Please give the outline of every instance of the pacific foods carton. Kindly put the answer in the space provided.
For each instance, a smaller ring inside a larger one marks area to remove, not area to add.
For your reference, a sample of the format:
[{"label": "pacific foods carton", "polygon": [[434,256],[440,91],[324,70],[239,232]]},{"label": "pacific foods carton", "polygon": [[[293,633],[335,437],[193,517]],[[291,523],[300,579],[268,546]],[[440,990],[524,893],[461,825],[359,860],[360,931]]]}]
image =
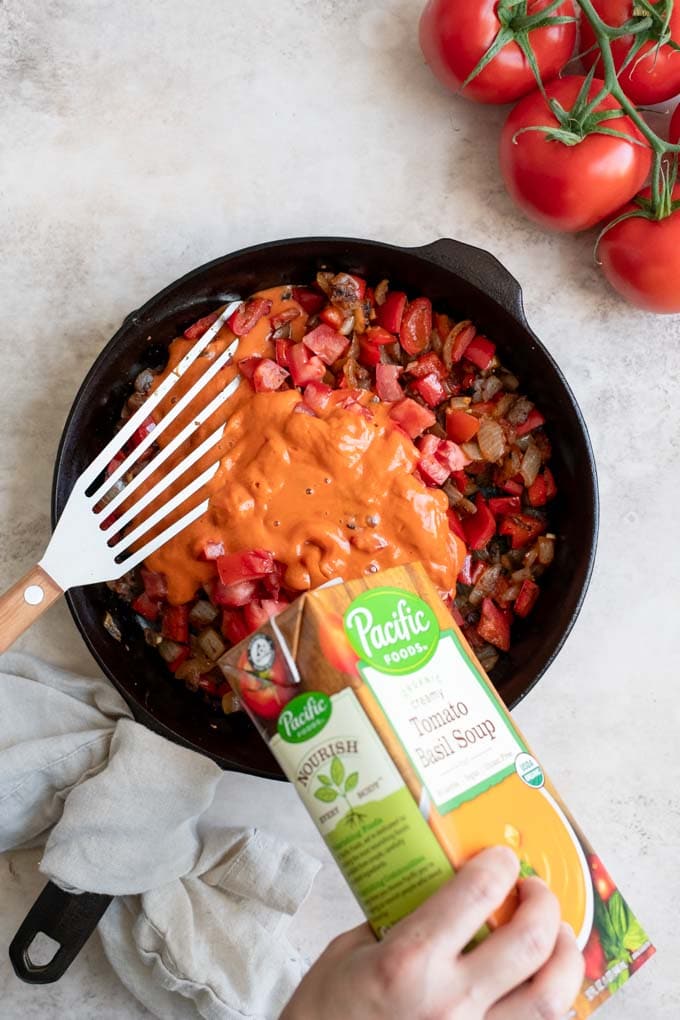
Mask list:
[{"label": "pacific foods carton", "polygon": [[[286,774],[293,783],[339,865],[378,937],[448,881],[468,858],[489,845],[508,844],[518,854],[522,876],[539,874],[554,891],[586,957],[586,979],[569,1017],[586,1019],[655,952],[649,939],[565,807],[422,568],[415,565],[311,591],[223,657],[220,666]],[[512,915],[515,896],[488,923],[494,927]]]}]

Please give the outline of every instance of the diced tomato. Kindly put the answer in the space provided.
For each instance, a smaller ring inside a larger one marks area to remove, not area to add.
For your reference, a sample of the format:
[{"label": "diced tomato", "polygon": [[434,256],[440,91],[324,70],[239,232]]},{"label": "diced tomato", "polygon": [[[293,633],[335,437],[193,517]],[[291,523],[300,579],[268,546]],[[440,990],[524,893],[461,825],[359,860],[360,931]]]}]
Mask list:
[{"label": "diced tomato", "polygon": [[178,670],[179,666],[189,658],[191,653],[189,647],[183,647],[178,653],[174,659],[167,663],[168,669],[174,673]]},{"label": "diced tomato", "polygon": [[499,534],[510,538],[512,549],[523,548],[545,531],[545,523],[538,518],[521,513],[516,513],[503,518],[499,527]]},{"label": "diced tomato", "polygon": [[435,352],[429,352],[407,366],[406,371],[416,378],[423,378],[433,373],[441,379],[445,379],[448,375],[446,368],[440,357]]},{"label": "diced tomato", "polygon": [[504,491],[511,495],[521,495],[524,488],[524,484],[522,476],[518,474],[509,479],[500,482],[499,487]]},{"label": "diced tomato", "polygon": [[237,644],[249,635],[249,630],[244,618],[243,610],[239,608],[225,608],[222,613],[221,628],[223,636],[233,645]]},{"label": "diced tomato", "polygon": [[418,439],[415,444],[419,450],[422,456],[434,456],[438,450],[441,442],[439,438],[431,433],[427,433]]},{"label": "diced tomato", "polygon": [[486,641],[503,651],[508,651],[510,646],[510,631],[512,616],[509,610],[500,610],[490,598],[484,598],[482,604],[481,617],[477,627],[478,634]]},{"label": "diced tomato", "polygon": [[475,496],[476,513],[465,518],[463,525],[467,546],[473,550],[479,550],[484,548],[496,532],[496,522],[482,494],[478,492]]},{"label": "diced tomato", "polygon": [[340,309],[329,303],[319,314],[319,318],[326,324],[334,330],[339,330],[345,320],[345,315]]},{"label": "diced tomato", "polygon": [[373,344],[362,336],[359,339],[359,352],[358,359],[359,363],[368,368],[372,368],[381,363],[383,359],[382,350],[380,346]]},{"label": "diced tomato", "polygon": [[410,384],[410,388],[421,396],[430,407],[437,407],[446,399],[448,395],[439,376],[435,373],[431,373],[423,378],[419,378]]},{"label": "diced tomato", "polygon": [[162,633],[165,638],[181,644],[187,643],[189,639],[189,617],[190,607],[188,603],[176,606],[172,605],[166,607],[162,617]]},{"label": "diced tomato", "polygon": [[532,485],[527,488],[527,500],[532,507],[539,507],[547,504],[547,489],[545,479],[543,475],[539,473]]},{"label": "diced tomato", "polygon": [[301,387],[312,381],[320,380],[325,373],[325,365],[317,355],[311,355],[304,343],[300,342],[293,345],[288,352],[288,362],[294,385]]},{"label": "diced tomato", "polygon": [[404,311],[407,303],[407,296],[405,293],[396,291],[389,291],[383,304],[377,308],[377,318],[378,324],[390,333],[397,334],[400,332]]},{"label": "diced tomato", "polygon": [[287,339],[277,339],[275,342],[275,359],[280,366],[284,368],[290,368],[288,357],[290,349],[294,346],[294,341]]},{"label": "diced tomato", "polygon": [[515,513],[521,511],[521,498],[518,496],[508,496],[506,497],[498,497],[490,498],[488,502],[490,510],[494,515],[499,516]]},{"label": "diced tomato", "polygon": [[244,607],[243,612],[244,621],[249,633],[253,632],[260,628],[270,618],[277,615],[287,608],[287,603],[274,600],[262,599],[254,599]]},{"label": "diced tomato", "polygon": [[396,422],[413,440],[426,429],[436,423],[436,417],[433,412],[423,407],[415,401],[407,397],[392,406],[389,413],[390,418]]},{"label": "diced tomato", "polygon": [[430,455],[426,455],[418,460],[418,469],[426,484],[431,485],[442,485],[447,479],[450,473],[449,469],[444,465],[434,456]]},{"label": "diced tomato", "polygon": [[157,600],[163,600],[167,595],[167,581],[165,575],[162,573],[150,570],[142,565],[140,569],[145,592],[150,599]]},{"label": "diced tomato", "polygon": [[[451,359],[453,363],[459,363],[465,355],[468,347],[476,335],[476,330],[474,326],[470,324],[459,331],[453,339],[451,353]],[[464,381],[464,388],[468,388],[474,384],[474,377],[471,382]]]},{"label": "diced tomato", "polygon": [[478,432],[480,425],[479,420],[471,414],[462,410],[449,410],[446,414],[446,429],[449,439],[457,443],[462,443],[469,442]]},{"label": "diced tomato", "polygon": [[365,339],[371,344],[378,346],[383,346],[396,342],[396,337],[380,326],[375,326],[367,329],[364,335]]},{"label": "diced tomato", "polygon": [[278,390],[290,373],[284,368],[271,359],[266,358],[262,358],[254,370],[252,381],[255,392],[272,392]]},{"label": "diced tomato", "polygon": [[273,305],[270,300],[262,298],[254,298],[243,305],[232,315],[228,322],[229,327],[236,336],[243,336],[250,332],[262,317],[269,314]]},{"label": "diced tomato", "polygon": [[185,339],[193,341],[200,339],[215,322],[219,318],[220,312],[216,311],[205,316],[196,321],[193,325],[186,329],[183,334]]},{"label": "diced tomato", "polygon": [[465,535],[460,518],[454,509],[448,509],[447,514],[450,530],[464,541],[465,541]]},{"label": "diced tomato", "polygon": [[137,428],[130,438],[130,442],[133,447],[139,446],[144,439],[156,428],[156,423],[150,416]]},{"label": "diced tomato", "polygon": [[514,610],[517,615],[524,618],[529,615],[537,600],[540,592],[539,586],[533,581],[526,578],[523,582],[514,604]]},{"label": "diced tomato", "polygon": [[293,298],[308,315],[314,315],[320,312],[326,303],[327,299],[323,293],[309,288],[301,287],[293,287],[292,294]]},{"label": "diced tomato", "polygon": [[306,386],[303,393],[304,401],[315,413],[319,414],[325,410],[329,403],[334,392],[331,387],[321,382],[313,381]]},{"label": "diced tomato", "polygon": [[440,462],[446,466],[449,472],[457,472],[463,470],[465,466],[469,464],[470,460],[463,451],[457,444],[447,440],[438,440],[438,448],[435,455]]},{"label": "diced tomato", "polygon": [[316,355],[327,365],[332,364],[346,353],[350,343],[349,339],[323,322],[303,338],[304,345]]},{"label": "diced tomato", "polygon": [[207,588],[210,598],[214,605],[222,607],[240,607],[245,605],[255,596],[256,586],[256,581],[242,581],[231,584],[223,584],[217,577]]},{"label": "diced tomato", "polygon": [[275,570],[275,563],[273,555],[270,551],[262,549],[240,551],[221,557],[216,561],[219,578],[223,584],[228,585],[243,581],[256,580]]},{"label": "diced tomato", "polygon": [[237,363],[238,370],[243,377],[250,381],[252,381],[255,370],[259,364],[263,359],[259,356],[252,356],[250,357],[240,359]]},{"label": "diced tomato", "polygon": [[549,467],[545,467],[543,472],[546,488],[546,497],[548,501],[554,498],[557,494],[557,486],[553,475]]},{"label": "diced tomato", "polygon": [[132,609],[137,613],[146,619],[152,622],[157,620],[160,610],[160,605],[158,601],[150,598],[148,594],[144,591],[132,602]]},{"label": "diced tomato", "polygon": [[404,394],[398,380],[400,375],[403,371],[401,366],[389,364],[377,364],[375,368],[376,390],[379,397],[382,401],[391,402],[396,402],[404,398]]},{"label": "diced tomato", "polygon": [[288,308],[271,318],[271,325],[273,330],[278,329],[297,318],[300,316],[300,311],[295,308]]},{"label": "diced tomato", "polygon": [[429,299],[422,297],[409,303],[403,315],[400,328],[400,344],[409,355],[416,355],[423,351],[429,343],[432,330],[432,305]]},{"label": "diced tomato", "polygon": [[477,335],[468,345],[465,350],[464,357],[483,371],[487,369],[495,355],[496,350],[496,346],[485,337]]},{"label": "diced tomato", "polygon": [[285,569],[283,565],[275,562],[275,570],[267,575],[261,580],[261,584],[264,589],[270,596],[278,601],[288,601],[280,592],[283,582]]},{"label": "diced tomato", "polygon": [[545,424],[545,417],[534,407],[529,413],[526,420],[522,423],[515,427],[515,433],[518,438]]},{"label": "diced tomato", "polygon": [[206,540],[203,543],[198,555],[198,559],[204,561],[212,561],[216,560],[220,557],[225,555],[224,544],[221,540]]},{"label": "diced tomato", "polygon": [[126,454],[121,451],[112,458],[106,469],[106,478],[110,477],[121,465],[126,460]]}]

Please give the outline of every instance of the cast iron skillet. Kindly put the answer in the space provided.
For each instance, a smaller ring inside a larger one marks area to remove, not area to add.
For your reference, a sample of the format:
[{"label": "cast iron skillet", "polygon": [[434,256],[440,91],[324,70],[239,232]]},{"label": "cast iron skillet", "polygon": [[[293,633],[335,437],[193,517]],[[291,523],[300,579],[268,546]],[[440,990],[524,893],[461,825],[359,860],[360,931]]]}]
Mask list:
[{"label": "cast iron skillet", "polygon": [[[53,491],[53,522],[58,519],[76,478],[109,439],[133,377],[146,365],[162,364],[166,345],[197,318],[213,310],[235,292],[244,297],[259,289],[283,283],[310,281],[321,267],[353,271],[374,281],[387,277],[393,287],[430,297],[435,305],[459,319],[469,318],[496,342],[502,359],[520,378],[522,390],[546,412],[560,496],[551,509],[558,538],[554,565],[546,575],[535,611],[515,626],[513,650],[492,676],[507,704],[512,708],[530,691],[558,653],[580,611],[593,567],[598,529],[598,495],[594,458],[582,414],[561,371],[527,324],[519,284],[490,253],[445,238],[420,248],[404,248],[358,239],[308,238],[278,241],[242,250],[193,270],[129,315],[95,362],[76,397],[63,434],[57,458]],[[95,659],[128,703],[136,719],[170,739],[209,756],[222,767],[276,779],[284,778],[269,751],[245,717],[216,715],[201,700],[170,680],[161,658],[141,640],[135,623],[103,584],[74,590],[66,596],[74,620]],[[48,883],[11,944],[10,954],[17,976],[34,984],[58,980],[80,949],[110,902],[110,897],[92,894],[70,895]],[[30,960],[29,945],[40,930],[61,944],[51,962],[38,966]],[[123,643],[117,643],[100,624],[107,609],[116,616],[124,633]]]}]

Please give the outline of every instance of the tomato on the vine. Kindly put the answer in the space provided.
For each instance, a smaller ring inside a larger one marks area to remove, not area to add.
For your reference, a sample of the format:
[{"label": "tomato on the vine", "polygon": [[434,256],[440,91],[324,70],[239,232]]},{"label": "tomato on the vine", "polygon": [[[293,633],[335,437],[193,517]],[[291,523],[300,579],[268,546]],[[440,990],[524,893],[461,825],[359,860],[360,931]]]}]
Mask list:
[{"label": "tomato on the vine", "polygon": [[[500,147],[501,170],[509,193],[520,208],[531,218],[550,229],[573,232],[592,227],[618,210],[639,191],[650,171],[652,159],[650,149],[636,126],[622,111],[620,117],[601,122],[603,129],[623,132],[628,137],[613,137],[609,134],[587,133],[581,137],[564,129],[537,89],[511,111],[503,129]],[[585,89],[583,76],[568,76],[550,83],[545,87],[548,98],[557,100],[566,111],[572,111]],[[620,104],[610,95],[595,108],[594,116],[607,111],[621,109]],[[588,89],[587,99],[595,97],[603,88],[603,82],[595,78]],[[540,130],[525,130],[537,127],[550,127],[551,134]],[[561,130],[568,141],[555,140]]]},{"label": "tomato on the vine", "polygon": [[616,890],[615,884],[598,856],[592,853],[589,857],[589,864],[594,886],[600,898],[606,903]]},{"label": "tomato on the vine", "polygon": [[[672,194],[673,205],[677,207],[670,215],[660,220],[637,216],[623,220],[604,233],[599,244],[598,253],[604,275],[617,292],[633,305],[650,312],[673,314],[680,314],[680,184],[676,184]],[[651,189],[647,187],[639,197],[644,200],[651,197]],[[633,203],[622,212],[632,212],[640,207]]]},{"label": "tomato on the vine", "polygon": [[[516,101],[536,87],[536,79],[525,54],[513,35],[522,35],[520,18],[539,14],[552,0],[528,0],[525,15],[518,11],[517,0],[429,0],[420,20],[420,42],[423,53],[434,74],[447,87],[479,102],[501,104]],[[573,54],[576,38],[576,22],[553,24],[523,32],[533,50],[542,79],[545,83],[559,74]],[[504,28],[509,40],[472,81],[463,88],[465,82],[493,44]],[[576,13],[573,0],[567,0],[551,15],[573,17]]]},{"label": "tomato on the vine", "polygon": [[[656,38],[646,40],[619,77],[619,81],[626,95],[637,105],[651,105],[669,100],[680,92],[680,53],[667,44],[661,45],[657,51],[658,33]],[[636,0],[593,0],[593,5],[604,22],[616,29],[635,17]],[[584,16],[582,20],[581,48],[584,52],[595,47],[584,59],[587,69],[597,65],[597,74],[602,72],[602,63],[595,35],[588,19]],[[635,35],[626,35],[611,41],[612,52],[617,72],[622,67],[635,41]],[[668,25],[671,40],[680,45],[680,4],[675,0]],[[667,0],[651,0],[655,6],[663,6],[658,23],[658,29],[662,26]]]},{"label": "tomato on the vine", "polygon": [[607,969],[607,960],[601,942],[600,935],[595,927],[592,931],[583,952],[585,964],[585,977],[591,982],[603,977]]},{"label": "tomato on the vine", "polygon": [[676,144],[680,143],[680,103],[676,108],[671,121],[669,135],[669,139],[671,143]]}]

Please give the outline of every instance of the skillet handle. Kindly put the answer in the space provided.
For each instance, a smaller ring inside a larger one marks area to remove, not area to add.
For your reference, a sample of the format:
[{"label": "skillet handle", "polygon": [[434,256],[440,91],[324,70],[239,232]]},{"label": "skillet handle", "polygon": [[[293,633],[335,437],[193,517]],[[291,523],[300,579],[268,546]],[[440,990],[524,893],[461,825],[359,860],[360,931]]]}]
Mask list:
[{"label": "skillet handle", "polygon": [[442,238],[428,245],[408,250],[452,272],[487,294],[495,301],[513,315],[519,322],[528,327],[523,302],[522,290],[517,280],[490,252],[449,238]]},{"label": "skillet handle", "polygon": [[[65,892],[51,882],[48,882],[29,911],[9,947],[9,955],[16,975],[22,980],[31,984],[42,984],[54,982],[61,978],[96,928],[97,924],[112,901],[113,897],[87,892],[77,894]],[[32,962],[30,955],[31,944],[38,933],[43,933],[58,943],[59,947],[52,959],[43,964]]]}]

